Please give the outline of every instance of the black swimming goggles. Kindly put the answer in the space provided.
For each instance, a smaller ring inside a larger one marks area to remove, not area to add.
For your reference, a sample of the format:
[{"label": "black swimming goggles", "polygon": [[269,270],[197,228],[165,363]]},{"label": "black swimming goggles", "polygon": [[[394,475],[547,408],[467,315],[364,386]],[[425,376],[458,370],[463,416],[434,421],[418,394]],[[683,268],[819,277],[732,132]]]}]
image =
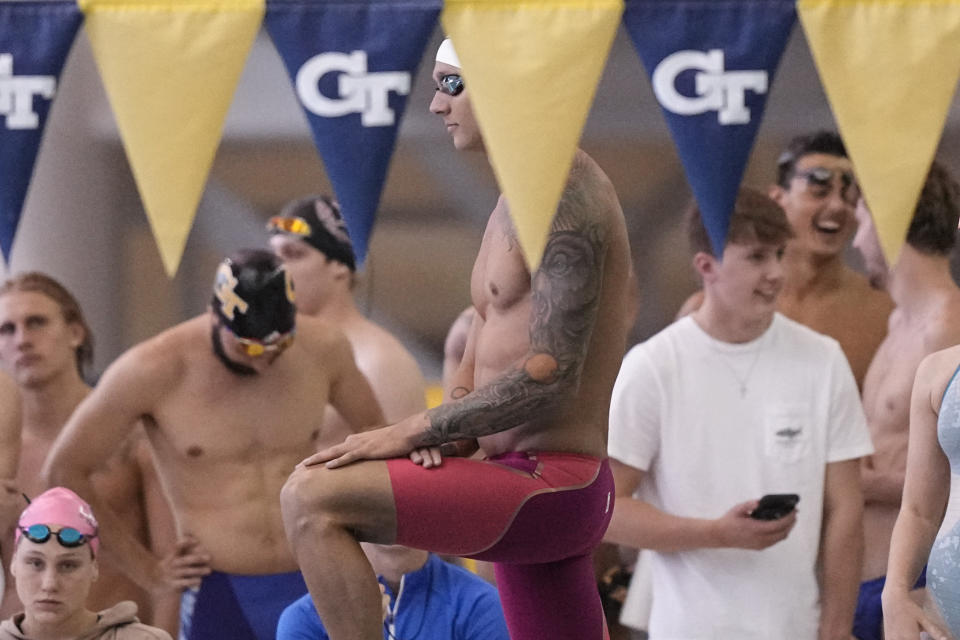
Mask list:
[{"label": "black swimming goggles", "polygon": [[54,535],[62,547],[69,548],[73,548],[78,547],[86,543],[91,539],[97,537],[97,533],[90,535],[84,534],[72,527],[63,527],[56,531],[46,524],[35,524],[28,527],[18,527],[22,534],[30,541],[39,544],[45,543]]}]

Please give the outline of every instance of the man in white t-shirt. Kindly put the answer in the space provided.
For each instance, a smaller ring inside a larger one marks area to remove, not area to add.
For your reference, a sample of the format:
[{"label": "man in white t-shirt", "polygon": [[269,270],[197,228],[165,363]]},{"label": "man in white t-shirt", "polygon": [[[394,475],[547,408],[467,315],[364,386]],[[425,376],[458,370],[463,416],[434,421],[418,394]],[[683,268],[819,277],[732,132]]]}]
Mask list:
[{"label": "man in white t-shirt", "polygon": [[[862,497],[857,459],[873,451],[853,374],[837,342],[775,312],[784,277],[781,261],[791,230],[782,208],[760,192],[741,188],[731,221],[727,245],[720,259],[713,255],[698,212],[692,211],[690,237],[695,253],[693,264],[704,281],[704,305],[627,353],[612,395],[609,450],[617,488],[617,502],[606,541],[653,550],[653,604],[649,629],[652,640],[736,639],[799,640],[849,639],[862,558]],[[798,494],[798,509],[773,521],[750,517],[763,494]]]}]

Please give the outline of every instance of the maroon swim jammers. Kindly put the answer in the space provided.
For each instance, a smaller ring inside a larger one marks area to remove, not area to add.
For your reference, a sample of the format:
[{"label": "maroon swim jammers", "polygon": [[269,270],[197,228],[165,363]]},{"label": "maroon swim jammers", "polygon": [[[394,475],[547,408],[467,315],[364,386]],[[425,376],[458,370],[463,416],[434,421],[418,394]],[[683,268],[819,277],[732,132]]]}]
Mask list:
[{"label": "maroon swim jammers", "polygon": [[607,460],[578,454],[541,452],[535,453],[512,452],[484,460],[444,458],[442,466],[426,469],[405,459],[387,460],[397,512],[397,544],[448,554],[495,562],[498,586],[512,640],[568,639],[573,640],[599,640],[607,636],[591,558],[592,550],[600,543],[613,511],[614,484]]}]

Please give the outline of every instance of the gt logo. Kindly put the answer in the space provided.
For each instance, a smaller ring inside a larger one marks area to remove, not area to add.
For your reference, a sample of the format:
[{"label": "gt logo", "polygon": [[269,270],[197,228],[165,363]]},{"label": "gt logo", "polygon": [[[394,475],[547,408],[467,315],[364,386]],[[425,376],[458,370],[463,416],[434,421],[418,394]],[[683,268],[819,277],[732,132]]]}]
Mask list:
[{"label": "gt logo", "polygon": [[[306,62],[298,71],[295,82],[297,94],[306,109],[317,115],[325,117],[336,117],[354,113],[361,113],[361,122],[364,127],[389,126],[394,124],[395,116],[388,104],[388,94],[392,91],[400,95],[408,95],[410,90],[410,74],[406,72],[367,72],[367,53],[358,49],[349,54],[334,52],[321,53]],[[338,79],[339,97],[333,98],[324,95],[319,88],[319,81],[325,74],[337,71],[342,72]]]},{"label": "gt logo", "polygon": [[36,94],[48,100],[53,98],[55,92],[56,82],[54,76],[13,76],[13,56],[8,53],[0,55],[0,114],[6,116],[6,129],[36,129],[39,125],[39,117],[33,110],[33,99]]},{"label": "gt logo", "polygon": [[[713,110],[718,111],[718,120],[721,125],[750,123],[750,111],[745,105],[745,94],[748,90],[760,94],[766,93],[768,86],[768,75],[766,71],[724,71],[724,52],[718,48],[705,52],[689,50],[679,51],[662,60],[652,74],[652,83],[655,95],[664,108],[679,115],[697,115]],[[696,70],[694,90],[697,97],[686,96],[677,91],[675,84],[677,77],[685,70]]]},{"label": "gt logo", "polygon": [[224,317],[230,320],[234,319],[236,311],[245,314],[248,308],[248,303],[236,293],[235,289],[238,283],[237,279],[233,274],[230,265],[225,262],[220,264],[215,278],[214,293],[216,297],[220,302],[220,309]]}]

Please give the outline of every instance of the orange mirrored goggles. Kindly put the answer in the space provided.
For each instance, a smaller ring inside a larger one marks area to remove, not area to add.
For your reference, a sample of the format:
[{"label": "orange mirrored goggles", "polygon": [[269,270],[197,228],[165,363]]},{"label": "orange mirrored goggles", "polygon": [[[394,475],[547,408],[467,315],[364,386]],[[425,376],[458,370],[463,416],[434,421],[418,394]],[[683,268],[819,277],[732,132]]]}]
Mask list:
[{"label": "orange mirrored goggles", "polygon": [[293,342],[295,335],[295,330],[292,330],[267,343],[259,340],[237,336],[230,328],[225,325],[224,326],[234,337],[243,353],[250,357],[259,357],[269,353],[279,353],[290,347]]},{"label": "orange mirrored goggles", "polygon": [[269,219],[266,226],[268,231],[288,233],[300,236],[307,237],[312,234],[312,227],[307,221],[299,217],[292,217],[274,216]]}]

